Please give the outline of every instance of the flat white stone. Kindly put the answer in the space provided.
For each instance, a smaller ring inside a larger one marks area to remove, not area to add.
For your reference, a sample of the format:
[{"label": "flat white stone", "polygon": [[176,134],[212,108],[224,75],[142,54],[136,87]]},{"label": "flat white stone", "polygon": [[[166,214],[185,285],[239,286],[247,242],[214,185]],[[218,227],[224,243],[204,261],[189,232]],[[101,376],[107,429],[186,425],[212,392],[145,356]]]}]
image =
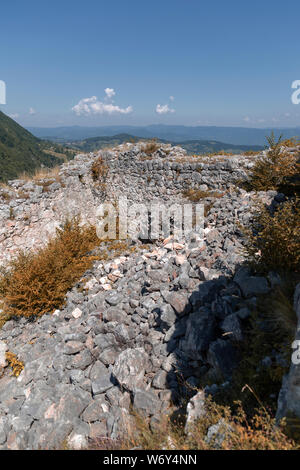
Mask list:
[{"label": "flat white stone", "polygon": [[80,317],[81,317],[82,313],[82,312],[78,307],[76,308],[72,311],[72,316],[76,319]]}]

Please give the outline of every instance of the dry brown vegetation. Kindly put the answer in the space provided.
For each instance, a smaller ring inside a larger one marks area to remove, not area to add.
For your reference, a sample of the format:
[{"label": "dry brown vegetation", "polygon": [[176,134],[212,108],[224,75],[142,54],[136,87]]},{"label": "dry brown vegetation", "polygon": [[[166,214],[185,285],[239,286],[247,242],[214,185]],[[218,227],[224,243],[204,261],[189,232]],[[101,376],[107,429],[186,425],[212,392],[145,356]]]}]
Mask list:
[{"label": "dry brown vegetation", "polygon": [[154,139],[149,142],[145,143],[141,148],[141,151],[145,153],[148,156],[150,156],[159,149],[160,145]]},{"label": "dry brown vegetation", "polygon": [[24,368],[24,364],[22,360],[21,362],[15,354],[9,351],[7,351],[6,354],[6,360],[9,368],[10,367],[12,370],[12,375],[15,375],[13,376],[18,377]]},{"label": "dry brown vegetation", "polygon": [[10,193],[6,191],[2,191],[0,194],[0,196],[5,202],[9,202],[12,198],[13,197]]},{"label": "dry brown vegetation", "polygon": [[268,270],[299,271],[300,265],[300,201],[298,197],[291,199],[279,205],[273,215],[267,207],[262,206],[254,221],[253,227],[245,232],[247,236],[246,253],[249,260],[256,269],[268,272]]},{"label": "dry brown vegetation", "polygon": [[259,154],[261,152],[259,151],[248,150],[248,151],[243,152],[243,155],[246,156],[254,156]]},{"label": "dry brown vegetation", "polygon": [[201,200],[209,197],[216,198],[220,198],[224,196],[224,192],[210,191],[204,191],[196,189],[189,189],[182,192],[183,196],[193,202],[197,202]]},{"label": "dry brown vegetation", "polygon": [[91,167],[92,177],[94,181],[98,181],[103,184],[105,184],[105,182],[108,172],[108,167],[104,161],[101,155],[95,159]]},{"label": "dry brown vegetation", "polygon": [[294,147],[300,145],[300,140],[298,138],[294,137],[295,138],[287,139],[286,139],[281,142],[281,146],[286,147]]},{"label": "dry brown vegetation", "polygon": [[297,157],[283,148],[281,138],[276,141],[273,132],[272,135],[267,138],[270,148],[265,155],[259,158],[256,162],[254,167],[251,172],[247,186],[252,190],[260,191],[275,190],[279,190],[280,188],[288,183],[289,179],[299,175],[300,170],[300,166],[297,162]]},{"label": "dry brown vegetation", "polygon": [[[184,434],[184,423],[182,419],[174,419],[170,414],[166,414],[154,428],[150,426],[147,420],[142,416],[134,414],[134,423],[123,440],[111,442],[95,441],[91,443],[91,449],[110,449],[129,450],[135,448],[146,450],[236,450],[295,450],[299,448],[295,442],[284,434],[284,421],[281,426],[275,426],[275,421],[263,406],[258,409],[252,419],[248,419],[240,403],[236,401],[234,413],[228,406],[217,405],[208,397],[205,406],[207,412],[190,427],[188,434]],[[208,436],[209,427],[219,425],[218,432],[213,433],[211,428],[209,438]]]},{"label": "dry brown vegetation", "polygon": [[[28,318],[34,318],[53,311],[63,305],[67,291],[73,287],[75,283],[81,279],[85,271],[90,268],[93,262],[98,259],[104,260],[114,258],[126,253],[130,253],[136,250],[137,246],[131,246],[127,240],[107,240],[103,247],[98,248],[102,241],[97,237],[95,226],[81,226],[79,218],[67,222],[57,231],[56,236],[49,240],[46,246],[35,252],[20,252],[0,273],[0,300],[3,311],[0,315],[0,329],[7,320],[13,317],[24,316]],[[145,249],[147,245],[140,245],[139,249]],[[96,247],[97,254],[93,251]]]},{"label": "dry brown vegetation", "polygon": [[19,177],[19,179],[27,181],[34,181],[36,182],[43,179],[50,178],[54,179],[55,180],[59,180],[59,174],[61,167],[58,165],[52,168],[38,168],[33,175],[31,174],[26,173],[22,173]]},{"label": "dry brown vegetation", "polygon": [[5,319],[14,316],[37,317],[50,312],[62,305],[66,293],[90,266],[95,258],[87,253],[100,243],[94,227],[81,227],[78,220],[73,220],[65,223],[62,229],[58,229],[55,237],[49,241],[47,245],[36,253],[32,252],[28,253],[20,252],[0,278],[0,293],[3,303],[3,315]]}]

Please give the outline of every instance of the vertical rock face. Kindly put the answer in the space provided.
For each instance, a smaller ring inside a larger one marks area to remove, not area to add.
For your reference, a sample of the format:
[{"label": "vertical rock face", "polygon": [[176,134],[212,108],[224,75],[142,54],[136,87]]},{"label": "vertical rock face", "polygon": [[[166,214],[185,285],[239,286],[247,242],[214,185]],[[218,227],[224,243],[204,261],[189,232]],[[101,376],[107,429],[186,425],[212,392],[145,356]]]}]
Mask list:
[{"label": "vertical rock face", "polygon": [[300,419],[300,282],[296,288],[294,296],[294,309],[296,313],[298,321],[297,330],[295,338],[295,341],[292,346],[294,351],[289,372],[284,378],[282,387],[278,399],[278,408],[276,417],[278,421],[285,417],[295,417]]}]

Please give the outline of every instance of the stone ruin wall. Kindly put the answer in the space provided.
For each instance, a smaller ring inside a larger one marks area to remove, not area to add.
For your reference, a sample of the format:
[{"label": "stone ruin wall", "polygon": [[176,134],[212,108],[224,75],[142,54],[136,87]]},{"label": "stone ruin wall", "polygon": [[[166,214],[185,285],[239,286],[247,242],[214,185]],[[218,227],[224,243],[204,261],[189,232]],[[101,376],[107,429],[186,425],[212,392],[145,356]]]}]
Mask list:
[{"label": "stone ruin wall", "polygon": [[[95,212],[100,203],[109,200],[115,201],[122,196],[133,202],[144,202],[155,200],[173,203],[183,201],[182,191],[192,188],[206,190],[216,189],[227,190],[239,179],[245,179],[249,168],[253,165],[253,160],[242,156],[208,158],[203,160],[185,157],[185,150],[175,147],[168,156],[161,149],[153,159],[142,154],[139,146],[135,146],[125,152],[117,149],[85,155],[79,154],[70,162],[62,166],[58,175],[36,181],[14,180],[9,182],[7,187],[0,188],[0,265],[4,263],[20,249],[38,249],[54,234],[57,227],[67,218],[80,215],[82,222],[95,223]],[[101,155],[108,168],[108,172],[104,187],[92,179],[91,167],[95,159]]]}]

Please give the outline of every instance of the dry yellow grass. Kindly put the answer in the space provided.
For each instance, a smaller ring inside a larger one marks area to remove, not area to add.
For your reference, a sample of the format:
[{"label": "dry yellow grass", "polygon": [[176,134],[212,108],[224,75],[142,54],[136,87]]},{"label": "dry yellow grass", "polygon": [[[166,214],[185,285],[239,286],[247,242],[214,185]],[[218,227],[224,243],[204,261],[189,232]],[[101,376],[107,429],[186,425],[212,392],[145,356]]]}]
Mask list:
[{"label": "dry yellow grass", "polygon": [[155,139],[152,140],[142,145],[141,150],[143,152],[148,156],[151,156],[160,146],[156,141]]},{"label": "dry yellow grass", "polygon": [[183,191],[183,196],[193,202],[197,202],[205,198],[211,197],[215,198],[219,198],[223,197],[225,193],[224,192],[210,191],[205,191],[194,189],[191,189]]},{"label": "dry yellow grass", "polygon": [[[275,426],[275,421],[263,406],[259,408],[252,419],[248,419],[240,403],[236,403],[234,412],[227,406],[218,405],[209,398],[207,398],[205,407],[206,411],[205,415],[194,423],[190,428],[188,434],[184,434],[184,421],[180,418],[176,420],[169,414],[165,414],[153,429],[144,417],[134,414],[134,422],[128,428],[125,438],[113,442],[101,440],[92,441],[90,448],[100,450],[109,449],[128,450],[135,448],[146,450],[263,450],[298,450],[299,446],[284,434],[284,423],[280,426]],[[218,423],[219,429],[215,434],[210,431],[210,439],[207,435],[209,428]]]},{"label": "dry yellow grass", "polygon": [[19,177],[19,179],[27,181],[37,181],[48,178],[58,179],[59,177],[59,172],[61,168],[58,164],[57,166],[56,166],[52,168],[41,168],[37,169],[33,175],[31,175],[27,173],[22,173]]},{"label": "dry yellow grass", "polygon": [[101,155],[95,159],[91,167],[92,177],[94,181],[98,181],[104,185],[108,172],[108,167],[104,161]]},{"label": "dry yellow grass", "polygon": [[9,368],[10,367],[12,370],[12,375],[15,375],[13,376],[18,377],[24,368],[24,364],[22,360],[21,362],[15,354],[9,351],[7,352],[6,353],[6,360]]},{"label": "dry yellow grass", "polygon": [[[97,236],[95,226],[81,226],[78,218],[65,223],[62,228],[57,230],[56,236],[49,240],[46,246],[36,252],[32,251],[28,253],[21,252],[11,261],[7,267],[0,272],[0,308],[4,310],[0,315],[0,327],[12,317],[24,316],[28,318],[38,317],[46,313],[50,313],[63,305],[66,294],[91,266],[96,259],[109,259],[117,257],[125,253],[130,253],[136,250],[136,246],[130,246],[127,240],[106,240],[106,244],[97,250],[97,255],[92,255],[91,251],[99,246],[101,241]],[[146,246],[140,246],[141,250]]]},{"label": "dry yellow grass", "polygon": [[58,229],[55,237],[49,241],[47,245],[36,253],[32,252],[28,253],[21,252],[10,264],[8,268],[0,277],[0,294],[3,304],[3,316],[7,319],[13,316],[38,317],[46,313],[51,313],[55,308],[59,308],[62,304],[66,293],[91,265],[95,258],[87,253],[100,243],[94,227],[81,227],[78,220],[73,220],[65,223],[62,229]]}]

